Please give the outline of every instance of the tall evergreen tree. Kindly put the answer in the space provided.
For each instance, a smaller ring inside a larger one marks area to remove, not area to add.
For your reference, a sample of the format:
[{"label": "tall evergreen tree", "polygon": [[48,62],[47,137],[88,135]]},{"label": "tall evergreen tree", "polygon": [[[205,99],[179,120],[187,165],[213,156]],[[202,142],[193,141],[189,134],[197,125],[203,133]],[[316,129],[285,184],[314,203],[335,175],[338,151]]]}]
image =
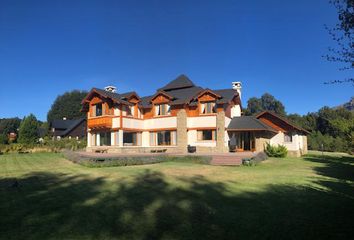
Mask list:
[{"label": "tall evergreen tree", "polygon": [[72,90],[74,91],[67,92],[62,95],[59,95],[54,102],[51,107],[47,115],[47,119],[48,123],[55,119],[62,119],[64,116],[68,119],[73,119],[83,117],[85,116],[85,113],[81,112],[81,102],[85,97],[88,93],[86,91]]},{"label": "tall evergreen tree", "polygon": [[20,143],[27,144],[31,144],[36,143],[36,142],[38,139],[38,126],[39,124],[36,118],[33,114],[30,114],[30,115],[24,118],[21,123],[19,130],[19,135],[18,142]]},{"label": "tall evergreen tree", "polygon": [[285,116],[286,114],[284,105],[278,100],[275,97],[268,93],[264,93],[260,98],[253,97],[248,100],[247,105],[247,109],[245,110],[245,114],[248,115],[254,115],[261,112],[266,110],[274,112],[280,115]]}]

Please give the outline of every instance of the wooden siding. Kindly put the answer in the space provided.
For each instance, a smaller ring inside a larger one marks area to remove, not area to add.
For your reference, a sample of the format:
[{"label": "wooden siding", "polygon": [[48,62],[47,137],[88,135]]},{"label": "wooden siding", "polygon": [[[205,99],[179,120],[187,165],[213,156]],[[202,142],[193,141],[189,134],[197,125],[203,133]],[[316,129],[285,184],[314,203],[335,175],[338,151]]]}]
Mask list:
[{"label": "wooden siding", "polygon": [[101,116],[103,117],[89,118],[87,124],[89,129],[90,128],[112,128],[112,116]]},{"label": "wooden siding", "polygon": [[279,119],[269,114],[264,114],[258,119],[260,120],[266,124],[279,131],[285,132],[294,130],[294,128],[289,125],[285,123]]}]

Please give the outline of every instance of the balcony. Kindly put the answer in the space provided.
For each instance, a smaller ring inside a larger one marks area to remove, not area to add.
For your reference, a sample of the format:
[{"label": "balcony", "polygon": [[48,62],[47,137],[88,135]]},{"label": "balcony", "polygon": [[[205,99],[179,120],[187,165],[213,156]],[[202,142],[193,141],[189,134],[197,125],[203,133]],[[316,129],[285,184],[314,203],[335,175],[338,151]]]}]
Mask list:
[{"label": "balcony", "polygon": [[98,117],[90,118],[88,120],[88,127],[89,129],[106,128],[112,128],[112,116],[102,116]]}]

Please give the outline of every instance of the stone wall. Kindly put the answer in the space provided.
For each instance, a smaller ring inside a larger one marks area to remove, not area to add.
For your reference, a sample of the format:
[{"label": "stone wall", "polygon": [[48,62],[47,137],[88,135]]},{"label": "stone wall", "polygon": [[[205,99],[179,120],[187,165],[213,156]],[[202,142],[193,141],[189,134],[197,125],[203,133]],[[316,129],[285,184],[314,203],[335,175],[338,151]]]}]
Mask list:
[{"label": "stone wall", "polygon": [[216,151],[221,153],[226,152],[228,152],[228,147],[225,142],[225,133],[226,135],[225,128],[225,112],[223,111],[221,111],[217,113],[216,122],[217,140],[216,143]]},{"label": "stone wall", "polygon": [[187,153],[188,138],[187,131],[187,114],[185,110],[183,109],[181,109],[177,114],[177,147],[179,152],[183,153]]}]

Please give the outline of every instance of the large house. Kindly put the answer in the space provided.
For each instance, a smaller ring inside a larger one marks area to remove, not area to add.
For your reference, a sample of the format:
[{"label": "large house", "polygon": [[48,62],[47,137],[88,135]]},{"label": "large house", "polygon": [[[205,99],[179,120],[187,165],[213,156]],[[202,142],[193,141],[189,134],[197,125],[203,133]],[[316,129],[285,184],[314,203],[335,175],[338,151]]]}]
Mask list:
[{"label": "large house", "polygon": [[200,153],[223,153],[231,151],[263,151],[266,143],[285,145],[291,155],[299,156],[307,151],[307,145],[306,130],[299,128],[285,119],[270,112],[264,112],[256,116],[242,116],[241,97],[241,82],[233,82],[231,88],[214,90],[197,86],[185,75],[181,75],[156,91],[154,95],[141,97],[136,92],[118,93],[115,87],[110,86],[103,89],[93,88],[82,102],[83,106],[83,111],[87,112],[87,151],[104,151],[122,153],[137,153],[158,152],[185,153],[190,150]]}]

